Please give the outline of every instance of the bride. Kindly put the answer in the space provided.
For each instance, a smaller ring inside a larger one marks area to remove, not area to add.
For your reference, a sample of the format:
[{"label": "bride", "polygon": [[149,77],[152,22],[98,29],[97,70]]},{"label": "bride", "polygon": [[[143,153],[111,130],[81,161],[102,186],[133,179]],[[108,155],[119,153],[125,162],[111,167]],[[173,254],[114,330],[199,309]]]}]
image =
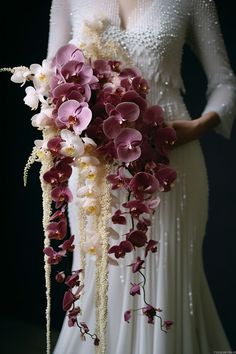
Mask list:
[{"label": "bride", "polygon": [[[202,261],[202,247],[208,215],[208,180],[205,162],[199,140],[210,128],[229,139],[236,112],[236,80],[229,64],[213,0],[53,0],[52,4],[48,51],[48,58],[53,58],[58,48],[69,42],[80,45],[85,21],[93,22],[97,18],[106,18],[107,24],[98,34],[103,44],[112,39],[116,45],[123,49],[148,80],[151,89],[149,99],[151,104],[158,104],[163,108],[166,124],[174,128],[177,134],[177,141],[170,155],[170,164],[177,172],[178,177],[174,187],[170,192],[162,194],[160,206],[154,216],[151,233],[151,238],[159,242],[158,253],[155,257],[151,257],[146,261],[145,273],[147,284],[147,297],[164,311],[165,317],[173,320],[174,324],[168,334],[161,331],[158,323],[148,324],[144,316],[135,316],[129,324],[123,321],[123,312],[129,308],[140,306],[137,297],[127,296],[132,280],[132,273],[122,262],[117,266],[109,265],[109,291],[108,324],[106,336],[108,354],[205,354],[230,351],[230,347],[221,323],[207,283]],[[184,88],[181,76],[181,66],[183,43],[188,43],[201,62],[208,80],[207,103],[200,117],[193,121],[182,99]],[[69,328],[66,318],[53,354],[91,354],[96,352],[92,341],[82,342],[78,328]],[[82,318],[92,329],[95,325],[95,261],[87,254],[86,265],[85,292]],[[77,204],[75,199],[71,204],[69,210],[71,233],[76,236],[76,247],[79,247],[79,225]],[[75,167],[70,182],[70,187],[75,194],[78,172]],[[74,252],[73,269],[79,269],[79,252]],[[118,194],[119,202],[124,203],[124,195]],[[118,226],[115,231],[121,232]]]}]

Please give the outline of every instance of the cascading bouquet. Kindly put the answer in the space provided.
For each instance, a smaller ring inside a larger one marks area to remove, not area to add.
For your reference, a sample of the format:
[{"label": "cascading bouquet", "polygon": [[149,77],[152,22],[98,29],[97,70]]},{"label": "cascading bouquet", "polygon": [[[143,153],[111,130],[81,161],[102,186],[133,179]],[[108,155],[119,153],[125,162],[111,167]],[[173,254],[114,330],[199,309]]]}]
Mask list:
[{"label": "cascading bouquet", "polygon": [[[128,309],[124,314],[124,320],[129,322],[133,311],[140,311],[152,325],[156,316],[160,319],[160,330],[167,331],[173,322],[169,320],[164,321],[160,315],[161,310],[149,302],[145,295],[145,261],[148,254],[157,252],[158,242],[149,237],[151,218],[160,202],[160,192],[169,192],[177,174],[169,165],[168,153],[176,138],[175,131],[165,126],[162,109],[157,105],[149,106],[147,98],[149,87],[138,68],[126,66],[119,60],[85,58],[83,51],[73,44],[68,44],[58,50],[52,62],[44,60],[42,65],[34,64],[29,67],[18,67],[1,71],[12,71],[11,81],[24,85],[27,81],[33,84],[27,87],[24,102],[35,111],[40,105],[40,112],[33,116],[32,125],[43,132],[43,140],[37,140],[25,169],[25,183],[30,165],[37,160],[42,163],[40,175],[43,198],[43,223],[45,235],[45,262],[47,309],[47,353],[50,353],[50,281],[51,265],[64,265],[68,252],[80,252],[80,268],[69,274],[61,268],[56,275],[57,282],[65,284],[66,288],[63,300],[63,309],[68,313],[68,326],[78,326],[83,340],[87,335],[93,339],[99,353],[106,353],[105,333],[107,322],[108,263],[118,264],[119,258],[124,258],[133,252],[135,260],[129,265],[133,273],[140,274],[140,282],[132,283],[129,294],[133,296],[143,294],[143,307],[139,309]],[[96,258],[96,333],[92,334],[86,323],[78,321],[83,309],[77,304],[83,293],[87,254]],[[74,243],[74,236],[68,232],[67,207],[73,200],[78,202],[80,248],[76,249]],[[70,188],[68,182],[73,170],[77,173],[78,185],[74,194]],[[126,225],[125,233],[120,235],[114,230],[115,224]],[[120,192],[127,195],[126,201],[121,206],[118,202]],[[143,256],[135,254],[137,250],[143,250]],[[114,239],[111,247],[110,238]]]}]

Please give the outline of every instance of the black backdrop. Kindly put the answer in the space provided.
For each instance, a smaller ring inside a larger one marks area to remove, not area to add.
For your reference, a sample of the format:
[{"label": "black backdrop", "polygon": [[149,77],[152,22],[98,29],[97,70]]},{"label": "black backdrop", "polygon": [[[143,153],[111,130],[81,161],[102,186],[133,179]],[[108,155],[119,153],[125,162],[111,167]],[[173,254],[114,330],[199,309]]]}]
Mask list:
[{"label": "black backdrop", "polygon": [[[30,173],[27,189],[23,188],[22,175],[24,166],[32,148],[34,139],[40,138],[40,134],[30,125],[31,112],[23,103],[24,89],[10,82],[8,74],[1,74],[0,84],[1,148],[2,171],[1,194],[1,293],[2,299],[0,303],[2,315],[43,325],[45,304],[44,287],[43,254],[42,255],[43,241],[41,222],[42,211],[41,206],[41,192],[38,177],[39,165],[35,165]],[[234,126],[231,140],[227,141],[213,132],[208,133],[201,141],[205,156],[208,170],[210,191],[210,199],[209,218],[203,250],[204,264],[210,287],[227,334],[235,350],[236,340],[235,319],[236,315],[235,302],[235,275],[236,263],[235,248],[236,224],[235,211],[236,189],[235,149],[236,145],[236,127]],[[7,66],[29,65],[33,63],[40,63],[46,55],[50,1],[35,0],[25,1],[6,2],[1,10],[0,32],[1,36],[0,67]],[[198,62],[186,47],[184,54],[183,69],[184,80],[187,90],[186,102],[193,117],[197,117],[200,113],[205,104],[204,93],[206,82]],[[222,1],[218,0],[216,2],[227,49],[233,69],[236,73],[236,47],[234,43],[235,30],[234,1],[226,0]],[[59,329],[63,318],[63,314],[60,303],[62,294],[59,287],[53,286],[53,317],[52,324],[54,328]]]}]

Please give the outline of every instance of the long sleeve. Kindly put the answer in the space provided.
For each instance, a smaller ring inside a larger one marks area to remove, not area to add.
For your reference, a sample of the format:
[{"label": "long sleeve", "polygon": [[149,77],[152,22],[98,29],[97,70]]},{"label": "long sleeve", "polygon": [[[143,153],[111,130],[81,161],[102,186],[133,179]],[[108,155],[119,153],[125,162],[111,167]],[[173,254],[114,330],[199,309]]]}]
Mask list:
[{"label": "long sleeve", "polygon": [[192,0],[188,36],[187,41],[190,45],[194,53],[196,54],[200,61],[206,74],[208,82],[207,93],[207,103],[202,113],[203,114],[212,111],[218,113],[221,121],[219,125],[213,129],[217,132],[229,140],[236,113],[236,79],[230,65],[223,38],[219,22],[217,11],[213,0]]},{"label": "long sleeve", "polygon": [[71,36],[71,31],[70,14],[68,0],[52,0],[50,15],[49,37],[48,44],[48,49],[47,56],[49,59],[53,57],[58,49],[69,41]]}]

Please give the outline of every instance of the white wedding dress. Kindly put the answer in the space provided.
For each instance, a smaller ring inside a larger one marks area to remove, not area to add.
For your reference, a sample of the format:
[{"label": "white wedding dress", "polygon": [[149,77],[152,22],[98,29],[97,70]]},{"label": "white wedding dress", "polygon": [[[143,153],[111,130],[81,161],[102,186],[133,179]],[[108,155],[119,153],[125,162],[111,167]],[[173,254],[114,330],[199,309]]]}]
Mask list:
[{"label": "white wedding dress", "polygon": [[[130,308],[142,306],[141,296],[130,296],[129,291],[133,276],[129,267],[109,265],[109,300],[107,338],[108,354],[209,354],[215,351],[229,351],[230,347],[221,323],[207,283],[202,261],[202,246],[208,214],[208,178],[203,154],[199,141],[194,141],[171,150],[170,165],[177,170],[178,178],[172,191],[161,194],[161,203],[153,219],[151,238],[159,241],[158,253],[148,256],[145,272],[147,280],[147,300],[163,310],[163,318],[170,319],[175,322],[168,334],[161,331],[158,319],[153,324],[148,324],[145,316],[138,315],[133,317],[129,324],[123,321],[123,312]],[[236,81],[229,64],[213,0],[137,0],[136,8],[130,17],[126,30],[122,29],[118,1],[114,0],[54,0],[52,6],[48,53],[49,58],[53,57],[57,49],[69,41],[78,43],[85,19],[92,20],[96,17],[107,18],[110,22],[101,34],[103,40],[112,39],[126,50],[135,65],[141,69],[144,77],[149,81],[151,90],[149,98],[151,104],[160,104],[163,108],[166,120],[183,119],[191,119],[181,96],[183,85],[180,72],[183,46],[185,42],[189,43],[201,62],[208,78],[207,104],[203,113],[214,111],[220,115],[221,123],[214,130],[229,139],[236,112]],[[78,327],[68,328],[66,318],[53,354],[95,354],[94,342],[89,338],[82,343]],[[82,318],[93,331],[95,328],[95,262],[88,255]],[[78,222],[78,208],[75,200],[70,206],[69,213],[72,234],[76,234],[76,244],[79,245]],[[70,182],[71,188],[75,191],[77,174],[75,169]],[[73,269],[79,268],[79,257],[78,252],[74,254]],[[125,195],[119,195],[121,202],[125,200]]]}]

